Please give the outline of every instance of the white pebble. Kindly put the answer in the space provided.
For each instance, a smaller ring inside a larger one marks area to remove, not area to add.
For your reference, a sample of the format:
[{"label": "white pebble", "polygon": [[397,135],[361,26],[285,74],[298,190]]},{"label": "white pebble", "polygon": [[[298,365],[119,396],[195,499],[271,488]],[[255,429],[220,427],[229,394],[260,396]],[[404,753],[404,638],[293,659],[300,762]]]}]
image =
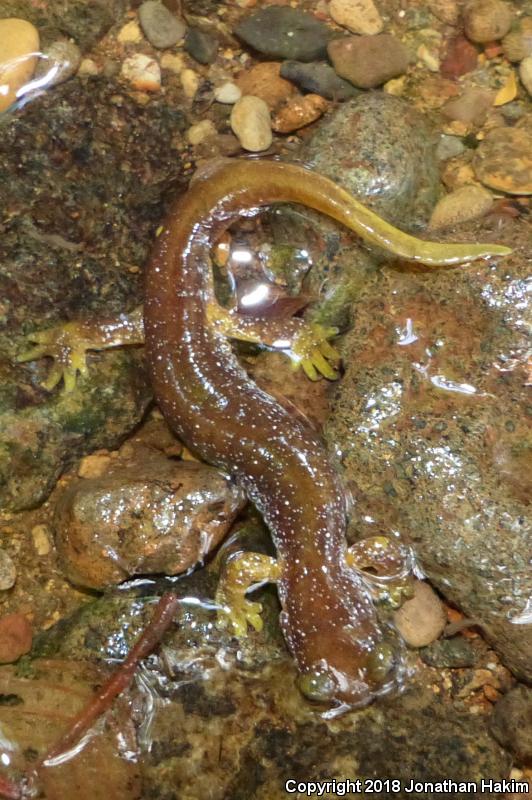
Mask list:
[{"label": "white pebble", "polygon": [[246,95],[238,100],[232,109],[230,121],[232,129],[244,149],[253,152],[259,152],[265,150],[271,145],[272,139],[271,121],[269,109],[264,100],[252,95]]},{"label": "white pebble", "polygon": [[383,29],[383,21],[377,8],[372,0],[331,0],[329,7],[329,12],[334,21],[346,28],[354,33],[366,35],[372,35],[380,33]]},{"label": "white pebble", "polygon": [[158,62],[153,58],[141,53],[138,53],[124,60],[121,70],[122,77],[136,89],[140,91],[151,92],[155,92],[159,90],[161,86],[161,74]]},{"label": "white pebble", "polygon": [[235,84],[231,82],[227,82],[214,89],[214,96],[217,101],[224,104],[235,104],[240,98],[242,93],[239,87]]}]

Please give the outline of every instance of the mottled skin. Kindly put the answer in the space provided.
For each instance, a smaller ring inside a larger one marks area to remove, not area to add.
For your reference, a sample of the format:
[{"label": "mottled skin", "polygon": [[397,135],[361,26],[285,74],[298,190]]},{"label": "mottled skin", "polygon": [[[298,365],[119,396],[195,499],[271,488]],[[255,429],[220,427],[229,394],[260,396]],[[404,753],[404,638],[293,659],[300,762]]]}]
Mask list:
[{"label": "mottled skin", "polygon": [[[299,417],[291,414],[249,379],[232,352],[227,337],[258,341],[288,353],[311,378],[336,375],[330,364],[336,353],[326,341],[333,331],[307,326],[301,319],[244,318],[215,304],[209,251],[216,239],[240,214],[274,202],[298,202],[327,214],[365,238],[405,259],[431,265],[451,265],[481,257],[509,254],[509,249],[498,245],[429,243],[407,235],[379,218],[331,181],[300,167],[278,162],[249,160],[223,163],[200,178],[176,204],[163,227],[147,270],[144,318],[147,360],[158,404],[172,427],[187,445],[207,461],[235,477],[264,516],[278,551],[278,562],[258,554],[236,554],[228,563],[217,596],[237,634],[245,632],[248,623],[260,627],[259,606],[244,599],[247,588],[263,580],[277,580],[282,607],[281,621],[286,638],[301,674],[300,687],[309,697],[346,706],[361,705],[401,681],[402,660],[379,625],[371,596],[369,575],[361,576],[368,564],[381,575],[381,584],[402,574],[394,548],[378,538],[348,549],[345,541],[346,512],[343,488],[320,437]],[[19,359],[24,361],[50,354],[56,359],[48,385],[50,389],[64,374],[66,390],[74,388],[77,370],[86,372],[85,350],[142,341],[141,316],[108,323],[102,328],[92,322],[75,323],[31,337],[39,344]]]},{"label": "mottled skin", "polygon": [[[207,309],[214,299],[209,253],[215,238],[244,211],[275,202],[299,202],[334,217],[373,242],[409,259],[435,264],[451,264],[476,257],[507,253],[506,248],[486,245],[437,245],[417,240],[388,225],[327,179],[297,167],[276,162],[239,161],[224,165],[205,180],[196,182],[173,209],[160,236],[146,274],[145,323],[147,357],[158,405],[177,434],[202,457],[234,476],[263,515],[271,531],[278,554],[278,584],[282,608],[281,621],[288,645],[304,678],[301,684],[308,695],[356,706],[392,686],[401,672],[400,659],[395,658],[380,629],[367,584],[347,562],[345,498],[338,476],[318,435],[254,384],[239,365],[224,334],[208,321]],[[272,578],[267,565],[263,577]]]}]

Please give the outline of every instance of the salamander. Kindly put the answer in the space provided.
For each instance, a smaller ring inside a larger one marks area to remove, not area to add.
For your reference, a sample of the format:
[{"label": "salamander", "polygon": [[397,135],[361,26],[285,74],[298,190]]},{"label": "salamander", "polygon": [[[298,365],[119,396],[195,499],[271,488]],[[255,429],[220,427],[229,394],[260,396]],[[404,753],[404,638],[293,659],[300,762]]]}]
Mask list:
[{"label": "salamander", "polygon": [[260,606],[248,600],[244,594],[259,582],[276,581],[280,595],[282,629],[299,671],[299,686],[307,697],[343,708],[362,705],[401,682],[404,669],[400,646],[377,619],[367,564],[385,580],[402,573],[401,558],[391,541],[382,537],[348,548],[346,540],[346,502],[341,480],[320,436],[301,417],[291,414],[247,376],[229,344],[230,337],[258,342],[287,353],[313,379],[320,373],[333,378],[336,353],[328,340],[336,331],[308,325],[301,319],[282,320],[240,315],[216,304],[209,253],[214,242],[243,212],[273,203],[298,202],[338,220],[372,245],[380,246],[403,259],[430,265],[452,265],[476,259],[507,255],[511,250],[496,244],[439,244],[417,239],[388,224],[333,182],[303,167],[275,161],[237,160],[222,164],[194,183],[176,203],[163,226],[146,271],[144,314],[110,323],[98,332],[92,323],[69,323],[71,329],[32,336],[38,345],[21,357],[21,361],[52,354],[56,359],[48,388],[64,377],[67,390],[73,388],[77,371],[86,371],[85,350],[141,341],[144,325],[146,357],[157,403],[176,435],[203,459],[225,471],[241,484],[269,527],[277,552],[277,560],[257,553],[234,553],[227,562],[217,595],[221,619],[238,634],[244,634],[249,624],[261,628]]}]

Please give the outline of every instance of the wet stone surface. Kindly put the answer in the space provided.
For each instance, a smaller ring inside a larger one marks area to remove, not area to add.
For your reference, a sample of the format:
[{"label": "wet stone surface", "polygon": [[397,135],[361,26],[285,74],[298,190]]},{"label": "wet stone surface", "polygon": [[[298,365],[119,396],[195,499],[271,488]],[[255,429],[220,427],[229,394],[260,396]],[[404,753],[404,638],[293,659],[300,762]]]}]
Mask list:
[{"label": "wet stone surface", "polygon": [[[9,185],[8,214],[3,216],[0,243],[0,292],[2,299],[0,334],[0,509],[18,509],[33,506],[47,495],[63,467],[82,454],[117,442],[139,422],[150,397],[139,352],[129,348],[90,357],[90,378],[78,380],[76,391],[67,395],[59,387],[50,394],[40,386],[50,368],[46,358],[23,367],[15,363],[16,354],[29,347],[24,338],[29,332],[81,317],[109,317],[141,303],[140,269],[146,258],[155,228],[163,212],[163,192],[179,183],[182,170],[179,153],[166,145],[172,137],[178,144],[185,120],[182,112],[154,102],[148,112],[133,101],[117,83],[103,79],[95,83],[72,80],[29,104],[24,110],[4,121],[0,146],[0,170],[3,186]],[[152,150],[144,148],[145,136],[151,140]]]},{"label": "wet stone surface", "polygon": [[[356,323],[343,344],[346,373],[341,384],[335,389],[332,415],[327,429],[330,443],[343,462],[346,478],[356,498],[356,536],[395,530],[412,543],[425,574],[444,596],[478,623],[508,666],[518,675],[530,680],[531,627],[519,622],[532,588],[528,557],[530,537],[526,512],[527,492],[523,469],[527,459],[525,297],[527,262],[523,254],[530,236],[527,223],[515,223],[496,235],[516,247],[516,253],[503,265],[482,264],[455,270],[419,273],[410,270],[384,269],[370,276],[354,307]],[[467,239],[489,239],[488,223],[484,229],[468,229]],[[512,364],[504,365],[512,353]]]},{"label": "wet stone surface", "polygon": [[137,448],[130,456],[115,460],[98,478],[73,480],[57,500],[54,524],[58,551],[63,572],[73,583],[95,589],[102,589],[139,574],[162,573],[172,575],[181,573],[203,561],[207,555],[226,535],[236,515],[245,503],[244,495],[231,481],[212,468],[195,462],[176,461],[148,448]]}]

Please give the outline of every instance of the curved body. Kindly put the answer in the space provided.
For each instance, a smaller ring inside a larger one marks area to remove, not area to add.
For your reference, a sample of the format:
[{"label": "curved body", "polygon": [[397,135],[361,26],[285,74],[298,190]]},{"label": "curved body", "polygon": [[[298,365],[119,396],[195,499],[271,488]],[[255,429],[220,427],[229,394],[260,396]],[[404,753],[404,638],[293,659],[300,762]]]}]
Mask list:
[{"label": "curved body", "polygon": [[343,489],[321,438],[299,418],[291,415],[245,375],[224,336],[209,323],[205,306],[214,298],[209,252],[215,238],[244,210],[276,202],[299,202],[338,219],[370,241],[409,259],[436,264],[450,264],[476,257],[509,252],[495,245],[438,245],[417,240],[387,224],[330,181],[303,168],[277,162],[237,161],[222,166],[205,180],[196,182],[175,206],[156,245],[146,276],[145,329],[148,362],[157,401],[168,422],[183,441],[204,459],[234,476],[263,515],[277,547],[280,571],[279,592],[283,610],[281,620],[287,642],[301,672],[317,682],[328,698],[355,706],[395,684],[399,663],[384,640],[366,583],[346,562],[346,513]]}]

